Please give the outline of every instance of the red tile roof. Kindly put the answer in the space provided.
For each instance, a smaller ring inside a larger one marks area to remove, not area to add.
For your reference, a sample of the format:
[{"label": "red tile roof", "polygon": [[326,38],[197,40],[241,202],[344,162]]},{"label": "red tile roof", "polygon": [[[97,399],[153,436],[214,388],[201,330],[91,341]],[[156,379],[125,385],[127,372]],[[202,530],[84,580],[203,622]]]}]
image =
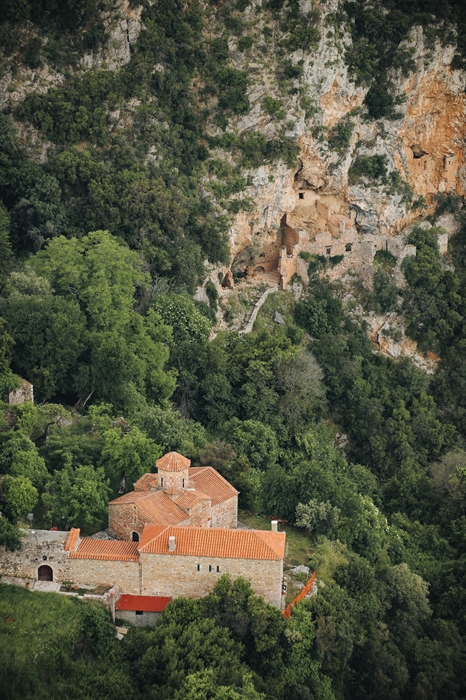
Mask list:
[{"label": "red tile roof", "polygon": [[83,538],[76,551],[70,553],[70,558],[79,559],[93,559],[106,560],[133,561],[137,562],[139,558],[138,553],[138,544],[140,543],[115,540],[103,540],[88,538]]},{"label": "red tile roof", "polygon": [[116,610],[127,611],[159,612],[162,612],[172,599],[171,597],[134,595],[124,594],[119,599],[116,606]]},{"label": "red tile roof", "polygon": [[[161,528],[148,525],[145,528],[138,548],[140,553],[165,554],[191,556],[277,560],[284,558],[285,541],[286,537],[285,533],[266,532],[251,530],[242,530],[210,528],[172,527]],[[169,536],[174,536],[176,543],[175,551],[170,552],[168,546]]]},{"label": "red tile roof", "polygon": [[159,459],[156,463],[157,468],[164,471],[169,472],[179,472],[184,471],[190,467],[191,461],[180,454],[176,452],[169,452]]},{"label": "red tile roof", "polygon": [[189,471],[189,481],[194,485],[196,489],[210,496],[212,501],[212,505],[214,506],[235,496],[239,493],[235,488],[214,469],[210,466],[203,467],[191,468]]},{"label": "red tile roof", "polygon": [[132,504],[136,505],[151,522],[169,525],[176,525],[186,520],[187,516],[185,511],[181,508],[164,493],[161,491],[135,491],[124,495],[110,502],[109,506],[117,505]]},{"label": "red tile roof", "polygon": [[136,481],[134,485],[134,491],[145,491],[150,490],[151,486],[158,486],[158,475],[150,473],[146,473]]},{"label": "red tile roof", "polygon": [[203,500],[211,501],[211,497],[194,489],[189,489],[191,490],[186,490],[176,497],[175,500],[176,505],[186,510],[188,510],[193,507],[198,503]]},{"label": "red tile roof", "polygon": [[66,542],[64,548],[65,551],[73,552],[79,539],[80,532],[80,528],[71,528]]}]

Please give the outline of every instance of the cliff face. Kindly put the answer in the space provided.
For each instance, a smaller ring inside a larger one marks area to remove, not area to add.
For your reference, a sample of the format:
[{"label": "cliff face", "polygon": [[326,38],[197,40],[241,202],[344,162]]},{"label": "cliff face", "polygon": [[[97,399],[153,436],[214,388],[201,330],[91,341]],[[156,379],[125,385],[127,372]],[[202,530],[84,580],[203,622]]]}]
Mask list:
[{"label": "cliff face", "polygon": [[[250,204],[232,217],[228,233],[231,252],[230,263],[222,268],[230,287],[234,275],[286,286],[295,272],[305,279],[307,266],[298,253],[343,257],[331,273],[337,277],[354,268],[369,281],[373,254],[382,248],[391,249],[398,258],[404,249],[404,240],[399,235],[407,225],[434,212],[436,194],[454,192],[463,196],[466,186],[464,143],[466,132],[466,72],[451,68],[455,47],[426,37],[421,27],[413,27],[403,47],[411,57],[413,70],[405,75],[401,69],[390,69],[388,76],[397,114],[375,121],[368,118],[364,102],[368,88],[356,83],[346,64],[346,52],[353,43],[342,11],[342,0],[329,0],[324,4],[303,0],[299,3],[302,16],[313,14],[319,42],[311,48],[287,51],[288,35],[281,20],[256,0],[251,0],[243,13],[243,39],[249,41],[247,50],[241,49],[237,35],[228,37],[228,64],[249,74],[248,114],[231,116],[225,132],[241,138],[254,131],[270,139],[291,138],[300,145],[296,168],[287,166],[282,160],[255,168],[241,168],[247,184],[241,197]],[[118,0],[101,15],[107,38],[100,48],[82,55],[72,74],[80,75],[91,69],[116,72],[137,54],[137,41],[145,22],[141,6],[126,0]],[[6,71],[0,81],[0,108],[13,111],[28,94],[64,84],[68,77],[45,62],[33,71],[19,61]],[[29,124],[18,122],[19,130],[33,157],[43,163],[56,149]],[[200,5],[203,15],[205,41],[223,40],[226,35],[221,13],[206,3]],[[132,117],[140,103],[135,98],[109,116],[118,128],[132,129]],[[377,178],[365,172],[364,163],[378,158],[383,167]],[[207,131],[212,137],[224,134],[213,119],[207,118]],[[211,154],[239,167],[230,154],[220,148]],[[208,266],[210,278],[222,293],[217,276],[219,266]],[[267,98],[280,105],[279,116],[264,107]],[[291,69],[291,79],[283,81],[285,66]],[[156,64],[153,71],[163,73],[164,66]],[[25,27],[24,36],[27,41],[32,29]],[[193,82],[193,92],[204,87]]]},{"label": "cliff face", "polygon": [[[294,64],[303,61],[302,89],[313,99],[315,108],[313,116],[307,119],[294,99],[285,96],[288,126],[300,145],[299,166],[294,171],[282,166],[266,166],[254,172],[252,185],[247,194],[254,203],[254,211],[238,214],[230,230],[233,270],[244,255],[244,249],[253,250],[248,269],[251,274],[264,259],[276,261],[275,268],[279,268],[278,250],[285,242],[279,225],[286,213],[287,223],[297,231],[297,240],[291,252],[296,263],[288,267],[288,280],[293,272],[306,276],[306,267],[298,257],[300,251],[327,255],[344,255],[344,259],[333,274],[337,276],[352,268],[360,269],[370,262],[377,249],[387,248],[387,239],[396,235],[412,222],[424,218],[435,210],[434,196],[439,193],[455,192],[460,195],[465,194],[466,180],[464,141],[466,134],[465,72],[450,67],[455,47],[441,44],[428,45],[421,27],[414,27],[405,43],[406,50],[411,50],[416,69],[406,77],[401,70],[391,70],[390,78],[398,104],[396,118],[369,121],[362,107],[367,89],[351,81],[344,59],[344,48],[350,45],[350,36],[341,28],[339,35],[327,32],[328,17],[338,9],[339,3],[334,1],[321,7],[319,25],[321,38],[317,49],[311,53],[295,52],[292,57]],[[391,176],[392,186],[369,179],[348,177],[351,165],[360,157],[385,156],[387,174]],[[274,125],[253,108],[247,117],[237,121],[235,127],[239,133],[254,128],[274,133]],[[250,91],[251,102],[256,105],[274,87],[270,72],[262,65],[260,78]],[[329,143],[332,129],[345,121],[350,124],[351,135],[345,151],[335,152]],[[281,97],[275,86],[274,96]],[[245,64],[238,59],[239,68]]]}]

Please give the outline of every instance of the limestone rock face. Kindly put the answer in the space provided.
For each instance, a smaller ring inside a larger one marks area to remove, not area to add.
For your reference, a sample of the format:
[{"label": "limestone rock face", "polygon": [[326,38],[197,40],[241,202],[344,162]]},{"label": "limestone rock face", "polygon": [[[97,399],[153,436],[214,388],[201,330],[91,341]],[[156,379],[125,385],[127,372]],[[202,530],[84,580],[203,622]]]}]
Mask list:
[{"label": "limestone rock face", "polygon": [[130,47],[137,41],[141,28],[141,21],[142,5],[133,8],[128,0],[118,0],[116,6],[104,16],[104,24],[110,36],[105,46],[97,52],[86,54],[81,61],[83,68],[88,68],[116,70],[130,61],[131,55]]},{"label": "limestone rock face", "polygon": [[[400,70],[391,69],[389,76],[398,105],[396,118],[392,120],[368,121],[361,110],[367,89],[353,83],[344,61],[344,50],[351,42],[350,36],[340,32],[340,44],[329,36],[325,18],[341,6],[340,0],[332,0],[320,6],[320,43],[313,53],[296,52],[291,56],[293,63],[303,62],[303,77],[301,84],[316,106],[314,116],[306,119],[298,101],[286,96],[287,134],[297,137],[300,148],[297,167],[293,170],[282,164],[261,167],[251,172],[252,183],[246,194],[254,203],[254,211],[237,215],[229,231],[233,265],[247,248],[253,256],[248,267],[250,277],[262,258],[269,256],[273,246],[277,270],[279,265],[277,251],[284,242],[280,223],[287,213],[287,223],[298,231],[299,239],[292,251],[294,271],[302,275],[306,267],[298,257],[301,251],[331,256],[352,254],[356,264],[364,265],[365,246],[359,247],[362,257],[356,255],[356,244],[375,244],[372,254],[387,244],[376,238],[395,236],[412,222],[423,218],[435,210],[434,195],[456,191],[459,195],[466,194],[466,168],[464,143],[466,135],[466,72],[450,68],[455,47],[437,42],[434,47],[427,44],[421,27],[414,27],[405,43],[407,49],[413,49],[416,70],[406,78]],[[252,109],[248,115],[237,120],[234,129],[240,134],[251,129],[260,130],[269,137],[278,133],[276,125],[263,115],[259,104],[274,82],[264,66],[249,93]],[[353,182],[348,177],[350,167],[358,157],[378,155],[385,157],[387,175],[398,181],[394,186],[379,181]],[[343,119],[352,122],[352,134],[346,151],[336,153],[328,143],[332,128]],[[455,232],[455,224],[445,218],[444,227],[448,236]],[[244,68],[244,56],[236,53],[237,68]],[[346,272],[352,264],[341,266],[342,274]],[[420,208],[410,206],[418,199]]]}]

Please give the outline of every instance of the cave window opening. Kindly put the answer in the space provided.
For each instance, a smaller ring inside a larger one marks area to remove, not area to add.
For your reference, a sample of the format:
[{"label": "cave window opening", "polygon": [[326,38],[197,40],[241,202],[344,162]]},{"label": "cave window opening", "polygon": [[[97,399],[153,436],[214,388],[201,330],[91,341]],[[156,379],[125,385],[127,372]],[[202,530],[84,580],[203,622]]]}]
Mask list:
[{"label": "cave window opening", "polygon": [[345,251],[347,252],[351,252],[352,248],[352,243],[347,243],[345,247]]},{"label": "cave window opening", "polygon": [[304,199],[304,192],[300,192],[299,195],[299,199]]},{"label": "cave window opening", "polygon": [[326,255],[329,255],[330,257],[331,253],[331,247],[327,247],[326,250]]}]

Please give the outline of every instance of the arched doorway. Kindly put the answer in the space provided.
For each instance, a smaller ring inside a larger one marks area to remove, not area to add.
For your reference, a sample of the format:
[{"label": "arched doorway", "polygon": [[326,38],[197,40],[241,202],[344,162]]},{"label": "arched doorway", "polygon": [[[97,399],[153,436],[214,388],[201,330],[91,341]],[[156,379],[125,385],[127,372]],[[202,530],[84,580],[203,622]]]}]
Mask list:
[{"label": "arched doorway", "polygon": [[135,542],[139,542],[139,535],[138,533],[133,531],[132,534],[132,541]]},{"label": "arched doorway", "polygon": [[264,274],[265,272],[265,268],[262,266],[257,266],[253,271],[253,275]]},{"label": "arched doorway", "polygon": [[47,565],[43,565],[39,567],[38,572],[38,580],[41,581],[53,581],[53,571],[51,567]]}]

